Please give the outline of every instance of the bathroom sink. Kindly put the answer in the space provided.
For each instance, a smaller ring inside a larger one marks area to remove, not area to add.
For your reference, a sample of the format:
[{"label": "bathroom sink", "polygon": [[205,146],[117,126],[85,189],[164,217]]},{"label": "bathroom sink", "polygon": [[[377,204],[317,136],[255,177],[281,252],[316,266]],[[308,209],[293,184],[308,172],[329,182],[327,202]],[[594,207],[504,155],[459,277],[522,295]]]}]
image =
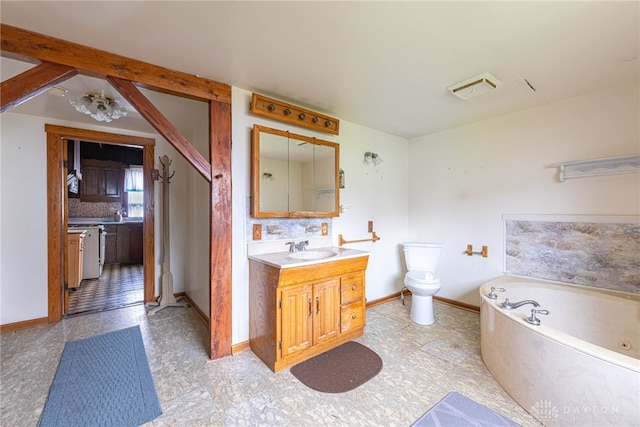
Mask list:
[{"label": "bathroom sink", "polygon": [[337,255],[337,253],[332,251],[326,250],[307,250],[309,251],[304,251],[291,253],[287,256],[290,258],[302,260],[315,260],[329,258],[333,257]]}]

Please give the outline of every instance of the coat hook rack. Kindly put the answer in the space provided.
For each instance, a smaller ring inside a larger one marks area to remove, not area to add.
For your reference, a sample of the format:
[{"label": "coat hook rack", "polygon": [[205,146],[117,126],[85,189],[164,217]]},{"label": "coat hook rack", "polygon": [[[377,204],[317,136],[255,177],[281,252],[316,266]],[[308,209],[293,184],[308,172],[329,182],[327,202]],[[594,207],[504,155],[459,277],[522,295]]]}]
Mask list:
[{"label": "coat hook rack", "polygon": [[342,246],[342,245],[351,243],[368,242],[370,241],[374,243],[379,240],[381,239],[375,232],[373,229],[373,221],[369,221],[368,224],[368,231],[372,234],[371,238],[355,240],[345,240],[342,235],[343,234],[339,234],[338,239],[338,246]]},{"label": "coat hook rack", "polygon": [[250,109],[253,114],[311,129],[336,135],[339,135],[339,120],[335,118],[304,108],[291,104],[261,95],[253,93]]},{"label": "coat hook rack", "polygon": [[[176,171],[174,170],[171,174],[167,176],[167,171],[169,167],[172,163],[172,159],[168,158],[168,156],[161,156],[163,157],[159,157],[159,160],[162,165],[163,174],[158,173],[159,178],[163,180],[167,179],[166,180],[167,183],[170,183],[170,179],[174,176]],[[164,163],[167,162],[166,164]]]}]

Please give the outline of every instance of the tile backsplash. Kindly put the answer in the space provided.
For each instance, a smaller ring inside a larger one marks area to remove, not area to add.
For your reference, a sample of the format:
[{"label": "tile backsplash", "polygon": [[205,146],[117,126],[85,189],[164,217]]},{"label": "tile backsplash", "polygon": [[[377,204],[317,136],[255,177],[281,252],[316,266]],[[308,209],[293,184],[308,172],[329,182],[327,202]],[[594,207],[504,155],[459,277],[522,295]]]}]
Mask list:
[{"label": "tile backsplash", "polygon": [[68,216],[74,218],[98,218],[111,216],[122,207],[119,202],[83,202],[76,198],[68,198]]},{"label": "tile backsplash", "polygon": [[262,240],[265,241],[287,239],[304,239],[322,237],[322,224],[327,223],[327,235],[331,237],[331,218],[258,218],[248,217],[247,224],[247,242],[253,242],[253,224],[259,224],[262,228]]},{"label": "tile backsplash", "polygon": [[640,222],[636,219],[607,222],[607,217],[593,221],[591,217],[583,221],[577,220],[563,221],[525,220],[505,219],[505,234],[506,244],[505,273],[510,274],[635,293],[640,293]]}]

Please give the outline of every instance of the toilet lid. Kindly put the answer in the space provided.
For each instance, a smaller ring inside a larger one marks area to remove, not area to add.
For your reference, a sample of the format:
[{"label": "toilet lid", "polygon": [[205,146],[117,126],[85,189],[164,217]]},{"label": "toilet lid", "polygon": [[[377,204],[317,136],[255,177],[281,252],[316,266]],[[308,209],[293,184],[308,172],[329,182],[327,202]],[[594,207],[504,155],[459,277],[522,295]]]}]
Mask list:
[{"label": "toilet lid", "polygon": [[406,275],[406,279],[416,283],[425,284],[432,284],[439,283],[440,281],[439,277],[435,276],[431,272],[421,271],[409,271]]}]

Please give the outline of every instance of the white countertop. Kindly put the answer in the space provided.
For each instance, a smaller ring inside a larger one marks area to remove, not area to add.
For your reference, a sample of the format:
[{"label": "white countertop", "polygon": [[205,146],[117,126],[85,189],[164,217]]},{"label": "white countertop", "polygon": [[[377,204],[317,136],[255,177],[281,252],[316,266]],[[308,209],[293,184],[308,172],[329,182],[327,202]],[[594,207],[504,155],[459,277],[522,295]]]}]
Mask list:
[{"label": "white countertop", "polygon": [[[324,263],[359,257],[368,256],[371,252],[339,247],[315,247],[309,249],[308,252],[319,251],[330,251],[336,253],[336,255],[328,258],[316,259],[309,260],[290,258],[291,252],[286,252],[266,253],[262,254],[248,255],[249,259],[264,263],[279,268],[290,268]],[[303,251],[297,253],[305,253]]]},{"label": "white countertop", "polygon": [[68,229],[67,234],[84,234],[88,231],[86,229],[78,228],[71,228],[73,229]]},{"label": "white countertop", "polygon": [[140,223],[144,222],[142,218],[123,218],[123,221],[119,222],[115,221],[113,217],[106,217],[86,218],[68,217],[68,224],[75,225],[101,224],[112,224],[135,223]]}]

